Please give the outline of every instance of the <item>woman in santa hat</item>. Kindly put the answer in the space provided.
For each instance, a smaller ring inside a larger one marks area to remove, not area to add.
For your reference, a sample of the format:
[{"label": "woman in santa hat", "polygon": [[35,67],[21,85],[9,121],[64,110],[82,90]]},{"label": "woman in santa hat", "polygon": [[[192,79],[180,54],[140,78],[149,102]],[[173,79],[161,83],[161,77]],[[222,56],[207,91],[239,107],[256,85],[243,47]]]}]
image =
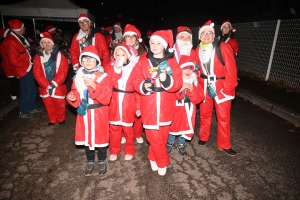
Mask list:
[{"label": "woman in santa hat", "polygon": [[182,84],[181,71],[177,62],[174,58],[173,49],[173,35],[171,30],[162,30],[152,33],[150,40],[150,51],[148,52],[146,57],[141,58],[134,69],[134,76],[135,78],[132,83],[136,91],[140,94],[141,112],[143,126],[145,130],[147,140],[149,143],[148,158],[150,161],[151,167],[153,171],[158,171],[158,174],[162,176],[166,174],[167,169],[170,159],[166,149],[167,139],[168,141],[169,128],[174,118],[175,104],[176,99],[175,96],[175,92],[181,88]]},{"label": "woman in santa hat", "polygon": [[77,109],[78,116],[77,114],[75,133],[75,145],[84,145],[85,147],[86,156],[87,160],[85,172],[85,176],[91,176],[93,173],[95,158],[95,150],[98,149],[98,158],[99,176],[105,175],[107,171],[106,163],[107,151],[107,147],[109,143],[109,129],[108,108],[108,104],[110,103],[112,92],[111,82],[101,65],[101,62],[97,50],[94,46],[89,45],[80,53],[79,61],[82,66],[78,70],[74,78],[71,90],[67,95],[67,100],[69,104]]},{"label": "woman in santa hat", "polygon": [[236,39],[234,38],[233,37],[233,32],[237,31],[236,30],[232,25],[230,21],[228,20],[224,20],[222,24],[220,29],[221,31],[221,33],[219,37],[218,37],[222,43],[223,42],[228,43],[232,48],[236,57],[238,54],[238,43]]},{"label": "woman in santa hat", "polygon": [[36,49],[36,54],[33,61],[34,65],[33,71],[35,79],[39,86],[39,94],[42,99],[46,109],[48,117],[49,125],[53,125],[58,122],[61,125],[65,124],[66,114],[66,105],[65,98],[67,91],[65,83],[69,68],[67,58],[63,55],[60,52],[57,44],[54,44],[53,38],[49,32],[42,32],[40,35],[40,45]]},{"label": "woman in santa hat", "polygon": [[215,107],[215,109],[217,120],[217,147],[225,152],[230,156],[235,156],[236,152],[232,148],[230,137],[230,115],[232,99],[235,97],[235,90],[238,84],[237,79],[237,72],[236,63],[230,45],[222,42],[220,45],[220,49],[225,65],[222,64],[217,55],[215,49],[216,44],[214,41],[215,34],[214,29],[214,23],[209,19],[199,30],[200,45],[196,48],[197,61],[200,65],[200,76],[199,80],[204,90],[204,99],[200,106],[200,128],[198,145],[203,145],[209,140],[212,121],[213,107]]},{"label": "woman in santa hat", "polygon": [[111,80],[113,88],[113,92],[111,101],[109,107],[110,138],[110,146],[109,144],[110,155],[109,159],[112,161],[116,160],[122,148],[121,143],[121,139],[124,133],[126,140],[124,147],[125,155],[125,160],[131,160],[135,154],[136,150],[134,146],[134,136],[133,125],[135,121],[135,116],[140,117],[141,113],[139,107],[139,95],[135,92],[131,82],[135,77],[133,76],[132,72],[138,60],[131,52],[127,44],[125,43],[121,43],[116,46],[114,52],[114,60],[112,63],[112,67],[108,69],[108,75]]}]

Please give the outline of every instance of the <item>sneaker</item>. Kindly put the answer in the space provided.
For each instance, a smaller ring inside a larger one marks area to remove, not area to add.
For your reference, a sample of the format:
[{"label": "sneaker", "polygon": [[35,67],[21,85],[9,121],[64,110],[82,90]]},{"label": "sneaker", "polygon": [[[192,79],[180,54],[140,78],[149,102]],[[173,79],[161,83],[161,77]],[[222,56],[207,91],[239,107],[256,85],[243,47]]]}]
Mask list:
[{"label": "sneaker", "polygon": [[140,144],[144,142],[144,141],[142,137],[138,137],[140,138],[136,138],[137,143],[141,143]]},{"label": "sneaker", "polygon": [[111,154],[109,157],[110,162],[111,161],[113,161],[117,160],[117,155]]},{"label": "sneaker", "polygon": [[122,137],[121,144],[125,144],[126,142],[126,138],[124,137]]},{"label": "sneaker", "polygon": [[25,113],[20,112],[19,117],[22,118],[32,118],[35,116],[33,114],[29,112]]},{"label": "sneaker", "polygon": [[94,161],[87,161],[86,167],[85,170],[85,174],[84,172],[85,176],[91,176],[93,173],[94,165]]},{"label": "sneaker", "polygon": [[168,155],[170,155],[171,152],[173,147],[173,144],[167,143],[167,147],[166,145]]},{"label": "sneaker", "polygon": [[18,99],[14,99],[10,98],[10,100],[9,100],[11,104],[18,105],[19,105],[19,103]]},{"label": "sneaker", "polygon": [[133,156],[133,155],[126,154],[124,158],[126,160],[132,160]]},{"label": "sneaker", "polygon": [[41,108],[36,108],[32,110],[31,109],[30,113],[36,113],[43,112],[45,110]]},{"label": "sneaker", "polygon": [[168,167],[163,167],[165,168],[158,168],[158,173],[160,176],[164,176],[166,174],[167,168]]},{"label": "sneaker", "polygon": [[157,163],[155,161],[151,161],[150,159],[150,163],[152,171],[157,171],[158,169]]},{"label": "sneaker", "polygon": [[107,171],[106,161],[104,160],[99,160],[98,162],[99,172],[99,176],[105,176]]},{"label": "sneaker", "polygon": [[179,153],[182,157],[186,157],[187,155],[187,151],[186,153],[185,146],[183,145],[178,145],[177,149]]}]

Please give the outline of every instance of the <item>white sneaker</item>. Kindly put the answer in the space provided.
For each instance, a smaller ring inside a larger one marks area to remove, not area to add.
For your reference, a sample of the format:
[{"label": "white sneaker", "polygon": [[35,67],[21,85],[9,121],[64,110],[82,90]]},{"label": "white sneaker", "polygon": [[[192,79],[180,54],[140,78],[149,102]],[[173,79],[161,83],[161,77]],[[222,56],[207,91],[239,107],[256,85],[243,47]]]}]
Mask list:
[{"label": "white sneaker", "polygon": [[133,156],[133,155],[126,154],[124,159],[127,160],[132,160]]},{"label": "white sneaker", "polygon": [[140,144],[144,142],[144,141],[142,137],[138,137],[140,138],[136,138],[137,143],[141,143]]},{"label": "white sneaker", "polygon": [[126,142],[126,138],[124,137],[122,137],[121,144],[125,144]]},{"label": "white sneaker", "polygon": [[168,167],[163,167],[165,168],[158,168],[158,173],[160,176],[164,176],[166,174],[167,168]]},{"label": "white sneaker", "polygon": [[158,169],[158,167],[155,161],[152,161],[150,160],[151,167],[152,171],[157,171]]},{"label": "white sneaker", "polygon": [[110,162],[111,161],[113,161],[117,160],[117,155],[111,154],[109,157]]}]

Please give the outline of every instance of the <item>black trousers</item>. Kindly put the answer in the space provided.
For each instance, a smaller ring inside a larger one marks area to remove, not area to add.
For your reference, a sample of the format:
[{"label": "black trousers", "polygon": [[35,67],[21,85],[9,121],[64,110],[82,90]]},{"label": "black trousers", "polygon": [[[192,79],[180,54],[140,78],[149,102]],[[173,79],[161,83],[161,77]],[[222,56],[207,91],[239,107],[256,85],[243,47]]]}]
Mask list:
[{"label": "black trousers", "polygon": [[87,159],[89,161],[94,161],[95,159],[95,151],[97,150],[98,161],[101,160],[106,160],[107,156],[107,147],[97,147],[96,150],[90,150],[88,146],[85,146],[85,150]]},{"label": "black trousers", "polygon": [[13,96],[17,97],[17,93],[18,87],[19,82],[17,78],[13,77],[12,78],[8,78],[10,82],[10,92],[11,96]]}]

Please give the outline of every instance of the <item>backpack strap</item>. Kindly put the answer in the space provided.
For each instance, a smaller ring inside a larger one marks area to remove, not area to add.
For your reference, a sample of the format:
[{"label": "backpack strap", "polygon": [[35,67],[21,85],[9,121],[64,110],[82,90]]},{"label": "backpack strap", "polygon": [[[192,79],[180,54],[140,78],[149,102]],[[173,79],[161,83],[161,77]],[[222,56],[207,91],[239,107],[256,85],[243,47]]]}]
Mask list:
[{"label": "backpack strap", "polygon": [[224,67],[225,65],[222,55],[220,47],[221,43],[220,39],[219,41],[218,39],[216,42],[216,48],[215,46],[217,56],[220,61],[221,62]]}]

